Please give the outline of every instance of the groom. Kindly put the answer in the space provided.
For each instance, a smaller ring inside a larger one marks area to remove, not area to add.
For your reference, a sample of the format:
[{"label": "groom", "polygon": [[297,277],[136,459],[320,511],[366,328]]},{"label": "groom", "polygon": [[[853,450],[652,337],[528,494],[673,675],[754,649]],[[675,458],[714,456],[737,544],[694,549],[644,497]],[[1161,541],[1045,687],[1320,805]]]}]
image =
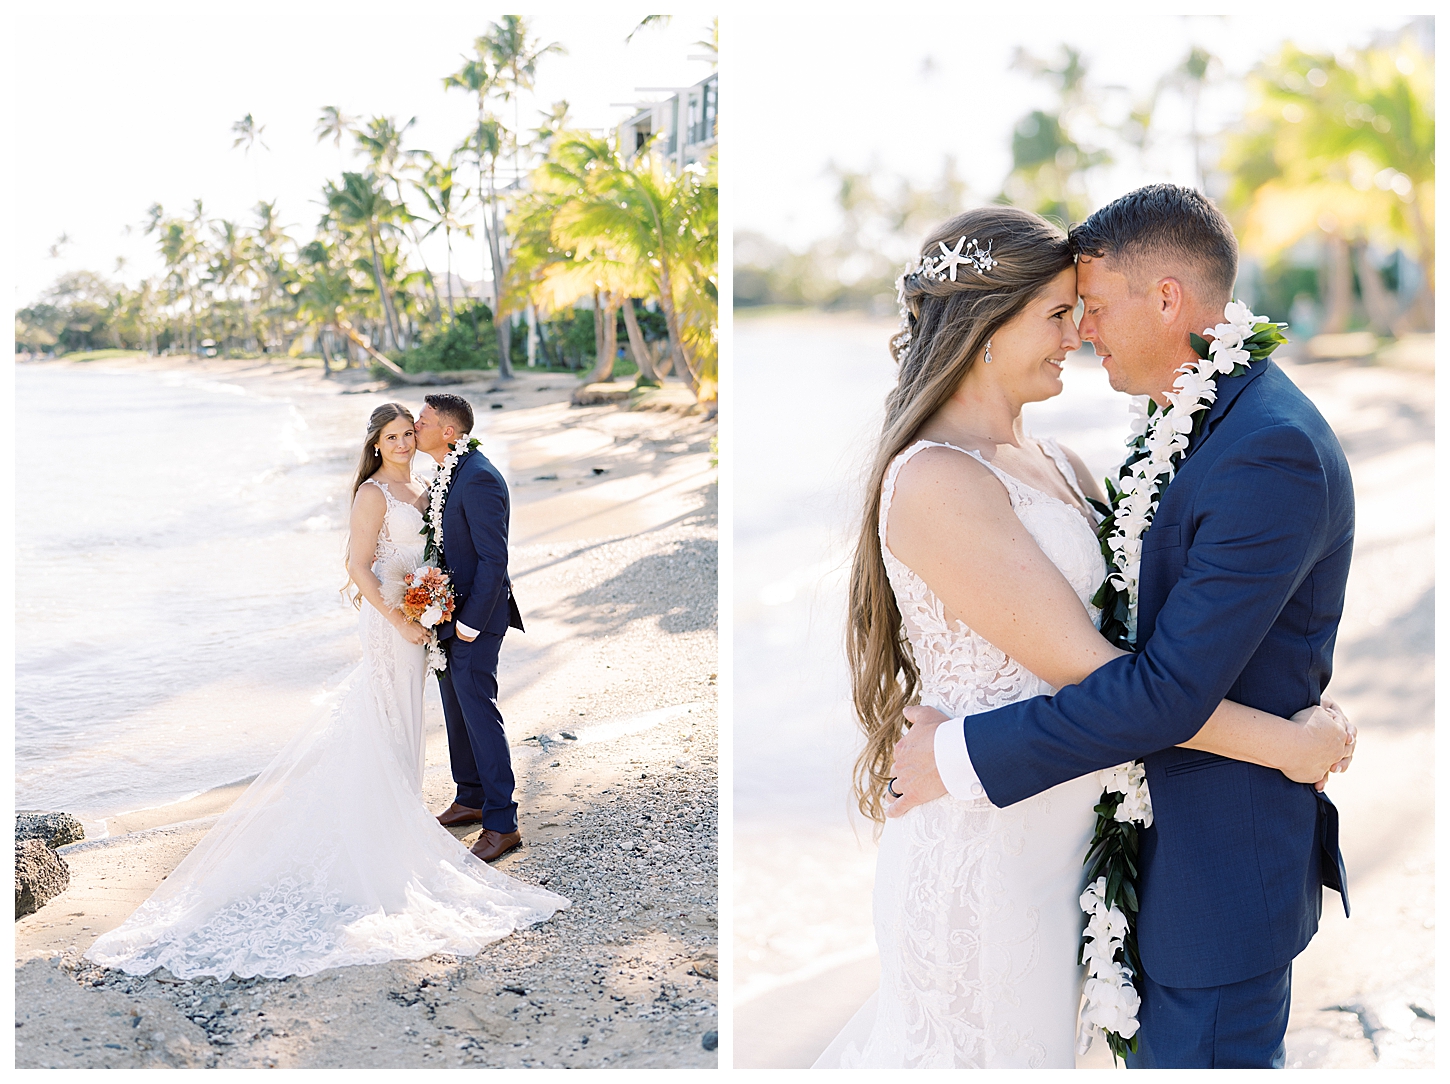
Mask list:
[{"label": "groom", "polygon": [[[1131,1068],[1281,1068],[1290,999],[1290,964],[1316,931],[1324,886],[1338,890],[1348,915],[1336,809],[1323,793],[1266,768],[1174,746],[1191,738],[1223,698],[1286,717],[1319,702],[1329,679],[1352,547],[1354,508],[1348,465],[1329,425],[1276,365],[1263,359],[1237,377],[1219,376],[1216,397],[1143,538],[1136,652],[1107,663],[1079,684],[1056,693],[948,722],[931,709],[907,709],[914,725],[897,748],[894,816],[946,792],[967,799],[975,785],[1002,808],[1070,779],[1135,758],[1145,759],[1154,823],[1141,832],[1138,937],[1142,965],[1139,1049],[1127,1062]],[[1180,366],[1195,359],[1188,335],[1220,323],[1237,274],[1237,245],[1229,224],[1207,198],[1192,190],[1161,183],[1137,190],[1099,210],[1073,232],[1084,313],[1079,333],[1093,342],[1114,390],[1163,398]]]},{"label": "groom", "polygon": [[[498,703],[497,663],[506,628],[523,628],[507,572],[510,495],[500,472],[476,449],[458,458],[449,481],[442,518],[443,551],[438,558],[451,576],[456,593],[455,619],[439,627],[439,635],[449,663],[438,675],[448,738],[452,772],[457,788],[455,800],[437,819],[445,828],[481,822],[482,831],[471,853],[489,862],[521,846],[509,747]],[[454,442],[467,440],[475,419],[470,404],[458,395],[429,394],[415,424],[416,447],[443,465]]]}]

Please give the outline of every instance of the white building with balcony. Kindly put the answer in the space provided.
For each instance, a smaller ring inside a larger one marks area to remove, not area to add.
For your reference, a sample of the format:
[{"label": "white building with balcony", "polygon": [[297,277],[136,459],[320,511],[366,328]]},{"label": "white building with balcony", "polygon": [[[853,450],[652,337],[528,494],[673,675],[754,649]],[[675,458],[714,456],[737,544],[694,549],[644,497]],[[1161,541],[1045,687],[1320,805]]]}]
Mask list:
[{"label": "white building with balcony", "polygon": [[617,127],[618,145],[623,155],[630,156],[639,152],[654,138],[653,148],[677,171],[706,158],[717,141],[716,125],[718,114],[718,73],[713,73],[689,88],[636,88],[642,92],[666,92],[669,96],[657,102],[642,104],[637,112]]}]

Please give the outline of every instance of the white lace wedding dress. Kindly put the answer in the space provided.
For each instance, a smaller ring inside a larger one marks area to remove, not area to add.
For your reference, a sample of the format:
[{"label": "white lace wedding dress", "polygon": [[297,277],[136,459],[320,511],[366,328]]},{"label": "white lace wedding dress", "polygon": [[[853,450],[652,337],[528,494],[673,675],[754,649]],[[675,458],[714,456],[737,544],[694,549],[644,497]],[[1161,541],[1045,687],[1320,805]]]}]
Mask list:
[{"label": "white lace wedding dress", "polygon": [[[994,808],[983,794],[967,802],[944,796],[887,822],[881,836],[873,899],[874,925],[882,965],[878,989],[815,1064],[817,1068],[1073,1068],[1081,979],[1080,956],[1082,867],[1101,790],[1095,775],[1073,780],[1005,809]],[[909,459],[926,447],[954,447],[921,440],[895,458],[885,477],[878,521],[884,560],[922,682],[921,702],[956,718],[1054,691],[1041,680],[960,622],[946,620],[943,606],[919,576],[897,559],[886,546],[886,522],[897,476]],[[1022,523],[1087,606],[1105,574],[1096,535],[1079,511],[999,470],[974,452],[963,452],[981,461],[1001,480]],[[1041,442],[1080,497],[1072,468],[1054,442]]]},{"label": "white lace wedding dress", "polygon": [[[84,955],[95,963],[140,975],[162,966],[180,978],[306,975],[338,966],[420,958],[439,952],[468,955],[569,905],[568,899],[509,877],[476,858],[429,814],[422,799],[424,647],[407,643],[380,613],[364,601],[360,618],[363,661],[330,698],[330,706],[288,744],[203,839],[124,924],[100,937]],[[373,567],[395,554],[422,562],[421,513],[384,490],[388,505]]]}]

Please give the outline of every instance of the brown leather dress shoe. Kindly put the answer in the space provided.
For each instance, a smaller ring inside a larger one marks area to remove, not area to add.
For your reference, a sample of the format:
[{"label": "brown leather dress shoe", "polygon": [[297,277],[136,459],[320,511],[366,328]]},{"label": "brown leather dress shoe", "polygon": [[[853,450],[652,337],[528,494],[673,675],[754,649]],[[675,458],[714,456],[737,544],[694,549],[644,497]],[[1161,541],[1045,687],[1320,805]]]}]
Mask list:
[{"label": "brown leather dress shoe", "polygon": [[521,846],[522,840],[518,830],[506,834],[491,830],[483,830],[478,839],[471,848],[471,853],[486,862],[492,861]]},{"label": "brown leather dress shoe", "polygon": [[481,823],[482,819],[482,810],[464,806],[454,802],[442,813],[437,816],[437,820],[443,827],[448,828]]}]

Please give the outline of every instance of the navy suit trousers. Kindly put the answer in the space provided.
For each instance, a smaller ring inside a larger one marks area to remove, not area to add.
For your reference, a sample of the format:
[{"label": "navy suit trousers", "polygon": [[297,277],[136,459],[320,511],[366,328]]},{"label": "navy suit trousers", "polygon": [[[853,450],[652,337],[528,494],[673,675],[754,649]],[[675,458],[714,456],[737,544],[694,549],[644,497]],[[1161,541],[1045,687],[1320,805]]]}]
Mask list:
[{"label": "navy suit trousers", "polygon": [[453,636],[444,640],[449,658],[447,668],[437,674],[444,708],[452,772],[457,788],[455,801],[461,805],[482,810],[482,828],[508,834],[517,830],[517,804],[512,800],[515,785],[508,742],[498,704],[497,665],[503,635],[484,632],[470,643]]},{"label": "navy suit trousers", "polygon": [[1142,995],[1138,1052],[1127,1057],[1129,1069],[1253,1069],[1284,1068],[1285,1057],[1284,1041],[1290,1009],[1290,964],[1259,976],[1229,985],[1189,989],[1166,987],[1154,982],[1147,974],[1139,976]]}]

